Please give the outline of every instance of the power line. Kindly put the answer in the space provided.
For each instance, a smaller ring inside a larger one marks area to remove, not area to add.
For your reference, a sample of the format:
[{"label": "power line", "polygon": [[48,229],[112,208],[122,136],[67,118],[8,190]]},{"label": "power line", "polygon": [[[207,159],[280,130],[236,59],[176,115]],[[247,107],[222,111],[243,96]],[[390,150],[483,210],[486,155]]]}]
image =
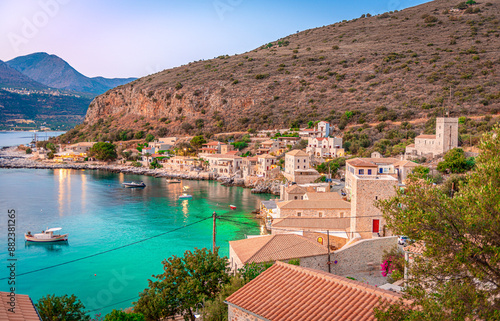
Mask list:
[{"label": "power line", "polygon": [[86,312],[89,313],[101,310],[109,307],[114,306],[121,303],[127,302],[140,298],[140,296],[135,296],[135,297],[124,300],[117,302],[114,303],[109,305],[103,306],[99,308],[88,311]]},{"label": "power line", "polygon": [[[153,239],[185,228],[199,223],[212,218],[212,216],[205,218],[200,220],[165,232],[146,238],[127,244],[114,248],[93,254],[79,258],[71,260],[61,263],[50,266],[45,267],[22,273],[15,274],[16,276],[20,276],[37,272],[49,269],[68,264],[76,262],[97,256],[111,252],[121,249]],[[0,278],[0,280],[5,280],[9,277],[3,277],[5,278]]]}]

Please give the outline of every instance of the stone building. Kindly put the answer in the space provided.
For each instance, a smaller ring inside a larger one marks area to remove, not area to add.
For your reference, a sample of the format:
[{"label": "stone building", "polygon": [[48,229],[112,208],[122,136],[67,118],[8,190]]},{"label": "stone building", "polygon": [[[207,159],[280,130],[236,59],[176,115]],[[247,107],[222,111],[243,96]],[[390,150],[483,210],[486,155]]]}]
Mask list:
[{"label": "stone building", "polygon": [[304,129],[299,132],[299,136],[304,137],[326,137],[330,136],[333,131],[333,128],[329,123],[324,121],[320,121],[312,128],[308,129]]},{"label": "stone building", "polygon": [[257,176],[268,178],[272,178],[275,174],[279,173],[279,169],[277,163],[277,158],[268,154],[263,154],[258,156],[257,157]]},{"label": "stone building", "polygon": [[341,218],[350,216],[351,212],[351,203],[340,199],[328,199],[324,200],[295,200],[279,202],[277,203],[278,211],[277,209],[278,218],[282,218],[291,216],[298,217],[336,217]]},{"label": "stone building", "polygon": [[285,154],[285,167],[283,175],[291,182],[295,182],[299,184],[305,184],[313,182],[320,177],[319,173],[314,169],[310,167],[310,156],[302,150],[294,150]]},{"label": "stone building", "polygon": [[331,157],[329,158],[338,157],[343,157],[345,154],[344,150],[342,147],[342,138],[336,137],[308,137],[308,145],[305,152],[314,157],[322,158]]},{"label": "stone building", "polygon": [[[363,283],[325,272],[278,262],[227,298],[225,302],[228,304],[228,321],[284,320],[375,320],[374,308],[386,304],[393,304],[404,298],[400,294]],[[409,301],[403,299],[403,303],[409,306]]]},{"label": "stone building", "polygon": [[436,135],[420,135],[415,138],[415,144],[407,145],[405,153],[405,157],[409,158],[416,157],[427,157],[432,158],[444,154],[449,150],[458,147],[458,118],[436,118]]}]

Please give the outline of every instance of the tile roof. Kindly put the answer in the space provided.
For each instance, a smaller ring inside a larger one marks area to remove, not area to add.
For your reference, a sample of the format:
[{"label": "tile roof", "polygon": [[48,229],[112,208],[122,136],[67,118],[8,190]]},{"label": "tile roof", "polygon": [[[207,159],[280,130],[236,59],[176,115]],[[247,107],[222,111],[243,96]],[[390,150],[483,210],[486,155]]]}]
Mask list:
[{"label": "tile roof", "polygon": [[370,167],[375,167],[379,164],[393,164],[400,161],[399,159],[393,158],[356,158],[348,160],[345,162],[353,166]]},{"label": "tile roof", "polygon": [[415,147],[415,144],[410,144],[408,145],[406,146],[408,147]]},{"label": "tile roof", "polygon": [[15,299],[16,297],[15,313],[9,312],[8,309],[12,307],[9,305],[10,299],[8,292],[0,292],[1,299],[0,300],[0,320],[5,321],[21,321],[19,320],[28,321],[41,321],[35,308],[32,301],[28,295],[24,295],[16,294]]},{"label": "tile roof", "polygon": [[435,139],[436,137],[436,135],[422,135],[424,134],[416,136],[416,138],[429,139]]},{"label": "tile roof", "polygon": [[284,229],[288,228],[292,229],[311,230],[344,230],[350,227],[350,218],[346,218],[312,217],[302,217],[290,216],[285,218],[275,219],[272,224],[272,228],[277,228]]},{"label": "tile roof", "polygon": [[[335,275],[324,272],[278,262],[227,298],[226,302],[236,308],[244,309],[266,319],[275,321],[288,320],[374,320],[373,308],[380,305],[380,301],[394,303],[403,297],[402,295]],[[404,301],[407,305],[410,301]]]},{"label": "tile roof", "polygon": [[289,193],[300,194],[298,193],[305,194],[306,192],[307,191],[303,188],[297,185],[293,185],[286,188],[286,192]]},{"label": "tile roof", "polygon": [[278,207],[281,209],[347,209],[351,210],[351,203],[340,199],[330,199],[326,200],[293,200],[281,202],[278,202]]},{"label": "tile roof", "polygon": [[348,160],[345,162],[352,166],[359,167],[378,167],[377,165],[369,161],[357,158],[356,159]]},{"label": "tile roof", "polygon": [[310,200],[340,200],[343,198],[342,197],[339,193],[335,192],[308,192],[307,195],[307,199]]},{"label": "tile roof", "polygon": [[413,162],[407,160],[403,160],[393,164],[394,166],[409,167],[415,167],[419,166],[419,165]]},{"label": "tile roof", "polygon": [[258,155],[257,158],[271,158],[275,159],[277,157],[267,154],[263,154],[265,155]]},{"label": "tile roof", "polygon": [[285,154],[288,156],[308,156],[308,154],[301,150],[295,150],[291,151]]},{"label": "tile roof", "polygon": [[205,144],[202,145],[211,146],[216,146],[220,144],[220,142],[213,141]]},{"label": "tile roof", "polygon": [[278,234],[233,241],[228,242],[243,264],[256,262],[254,263],[270,262],[280,260],[284,260],[328,254],[327,248],[318,243],[304,237],[294,234]]}]

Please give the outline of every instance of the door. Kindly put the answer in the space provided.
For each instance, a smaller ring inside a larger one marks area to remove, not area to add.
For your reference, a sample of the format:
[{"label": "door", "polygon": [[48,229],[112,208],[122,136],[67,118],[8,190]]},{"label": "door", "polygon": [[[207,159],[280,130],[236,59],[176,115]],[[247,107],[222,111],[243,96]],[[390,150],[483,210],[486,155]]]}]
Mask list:
[{"label": "door", "polygon": [[373,228],[372,232],[374,233],[378,233],[379,231],[379,219],[374,219],[373,222]]}]

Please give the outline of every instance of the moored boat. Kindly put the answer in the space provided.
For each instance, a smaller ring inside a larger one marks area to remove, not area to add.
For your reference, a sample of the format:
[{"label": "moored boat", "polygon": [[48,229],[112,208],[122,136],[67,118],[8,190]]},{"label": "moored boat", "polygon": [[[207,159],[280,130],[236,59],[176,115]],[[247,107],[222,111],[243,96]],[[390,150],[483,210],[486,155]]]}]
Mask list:
[{"label": "moored boat", "polygon": [[192,195],[187,194],[183,194],[179,196],[179,199],[192,199]]},{"label": "moored boat", "polygon": [[180,183],[181,183],[181,180],[177,179],[167,179],[167,183],[171,184]]},{"label": "moored boat", "polygon": [[142,182],[123,182],[122,185],[126,187],[130,187],[135,188],[145,187],[146,186],[144,182],[140,181]]},{"label": "moored boat", "polygon": [[235,210],[236,208],[237,207],[233,205],[229,205],[230,209]]},{"label": "moored boat", "polygon": [[50,242],[67,241],[68,239],[68,234],[64,234],[60,235],[61,234],[54,235],[54,232],[57,231],[61,230],[63,228],[51,228],[36,234],[32,234],[28,231],[25,235],[25,240],[31,242]]}]

